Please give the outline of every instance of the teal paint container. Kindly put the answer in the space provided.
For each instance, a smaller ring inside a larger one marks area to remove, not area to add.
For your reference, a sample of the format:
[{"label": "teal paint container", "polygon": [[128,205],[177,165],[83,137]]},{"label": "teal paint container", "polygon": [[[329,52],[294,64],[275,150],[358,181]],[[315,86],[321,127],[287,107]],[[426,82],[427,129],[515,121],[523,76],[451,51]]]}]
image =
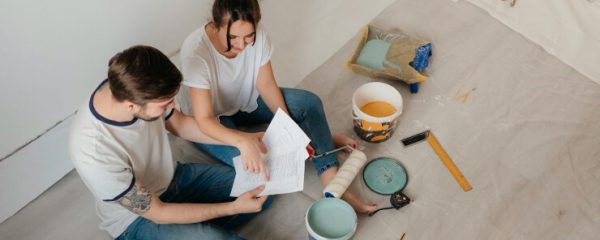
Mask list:
[{"label": "teal paint container", "polygon": [[322,240],[343,240],[350,239],[356,231],[357,225],[357,216],[353,208],[343,200],[335,198],[323,198],[313,203],[307,211],[305,218],[305,223],[311,239]]}]

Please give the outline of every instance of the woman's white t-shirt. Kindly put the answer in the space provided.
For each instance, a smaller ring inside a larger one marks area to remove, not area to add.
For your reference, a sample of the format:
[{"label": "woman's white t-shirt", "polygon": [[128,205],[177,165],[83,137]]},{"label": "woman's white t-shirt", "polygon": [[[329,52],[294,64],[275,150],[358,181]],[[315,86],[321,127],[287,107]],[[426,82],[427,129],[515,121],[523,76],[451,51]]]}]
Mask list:
[{"label": "woman's white t-shirt", "polygon": [[205,25],[190,34],[183,43],[180,54],[182,63],[183,85],[177,99],[181,112],[188,115],[193,115],[191,101],[189,97],[189,87],[204,89],[210,89],[213,113],[216,117],[233,115],[239,111],[251,112],[257,109],[257,99],[259,95],[256,84],[259,68],[270,61],[273,50],[270,40],[263,26],[258,24],[256,28],[256,39],[254,44],[250,44],[234,58],[228,58],[219,53],[217,49],[213,46],[205,30]]}]

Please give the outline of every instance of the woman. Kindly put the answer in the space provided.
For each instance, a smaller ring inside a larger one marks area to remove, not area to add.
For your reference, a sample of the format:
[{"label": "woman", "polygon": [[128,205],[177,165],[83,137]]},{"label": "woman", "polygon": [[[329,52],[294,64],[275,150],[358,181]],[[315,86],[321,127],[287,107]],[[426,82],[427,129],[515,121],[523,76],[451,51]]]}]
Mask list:
[{"label": "woman", "polygon": [[[202,131],[209,136],[234,147],[219,145],[195,144],[198,148],[233,167],[232,158],[241,154],[244,170],[262,174],[268,180],[268,172],[264,163],[260,157],[260,152],[267,152],[259,137],[243,134],[237,129],[241,126],[248,126],[269,123],[273,117],[273,113],[279,108],[288,114],[301,127],[311,140],[311,146],[319,154],[333,149],[337,146],[350,145],[356,147],[356,141],[349,137],[340,135],[332,136],[328,127],[322,103],[318,96],[305,90],[284,88],[280,89],[275,81],[270,61],[273,47],[262,25],[258,24],[261,18],[259,6],[256,0],[215,0],[212,11],[213,19],[191,34],[185,41],[181,49],[182,67],[184,78],[184,88],[181,92],[179,102],[184,113],[193,114]],[[338,169],[339,163],[335,154],[313,160],[313,164],[324,186],[332,179]],[[367,212],[373,210],[378,206],[362,202],[350,192],[343,196],[358,212]]]}]

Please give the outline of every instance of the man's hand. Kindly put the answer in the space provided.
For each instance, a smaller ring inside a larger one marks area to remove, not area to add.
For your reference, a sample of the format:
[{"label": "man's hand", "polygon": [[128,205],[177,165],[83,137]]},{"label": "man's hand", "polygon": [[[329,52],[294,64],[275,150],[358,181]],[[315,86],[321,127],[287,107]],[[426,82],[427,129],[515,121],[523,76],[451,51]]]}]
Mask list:
[{"label": "man's hand", "polygon": [[264,134],[264,132],[260,132],[258,133],[242,133],[242,137],[240,142],[238,146],[242,160],[243,166],[245,171],[249,171],[255,173],[259,173],[264,176],[265,181],[269,181],[269,175],[268,170],[264,162],[261,158],[259,152],[266,153],[267,149],[262,141],[262,137]]},{"label": "man's hand", "polygon": [[253,213],[258,212],[262,210],[262,206],[266,200],[268,196],[262,196],[258,197],[257,195],[261,193],[264,189],[264,184],[239,196],[233,203],[234,209],[236,213]]}]

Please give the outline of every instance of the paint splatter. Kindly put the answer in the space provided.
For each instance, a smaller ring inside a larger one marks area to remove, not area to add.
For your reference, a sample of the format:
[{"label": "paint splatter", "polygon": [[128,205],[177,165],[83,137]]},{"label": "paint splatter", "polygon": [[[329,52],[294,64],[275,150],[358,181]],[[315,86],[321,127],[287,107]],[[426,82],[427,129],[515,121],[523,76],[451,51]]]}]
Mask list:
[{"label": "paint splatter", "polygon": [[461,95],[456,96],[455,99],[460,102],[463,103],[465,103],[469,98],[472,92],[473,93],[476,89],[477,88],[473,88],[469,91],[468,91],[465,93]]}]

